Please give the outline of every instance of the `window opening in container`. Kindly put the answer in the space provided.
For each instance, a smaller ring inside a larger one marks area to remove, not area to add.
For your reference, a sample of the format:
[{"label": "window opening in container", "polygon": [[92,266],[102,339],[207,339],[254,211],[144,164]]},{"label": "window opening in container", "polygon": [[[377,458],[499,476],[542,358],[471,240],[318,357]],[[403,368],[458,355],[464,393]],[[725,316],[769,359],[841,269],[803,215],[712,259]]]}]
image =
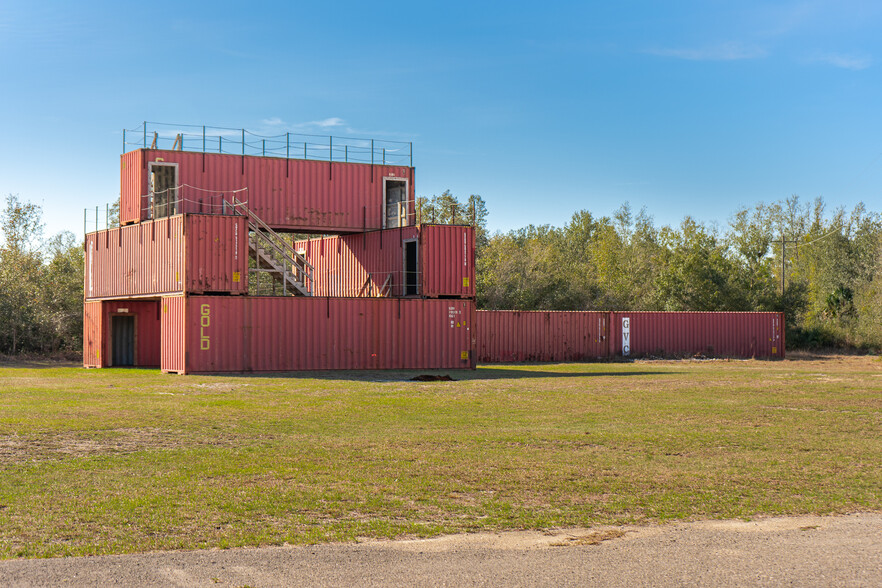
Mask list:
[{"label": "window opening in container", "polygon": [[408,186],[407,180],[401,179],[384,178],[384,194],[386,210],[383,226],[385,228],[393,228],[407,226],[407,216],[408,204],[407,200]]},{"label": "window opening in container", "polygon": [[404,296],[415,296],[419,294],[418,240],[408,240],[404,242]]},{"label": "window opening in container", "polygon": [[151,202],[151,218],[163,218],[179,213],[179,202],[177,186],[177,165],[152,162],[149,165],[149,190]]}]

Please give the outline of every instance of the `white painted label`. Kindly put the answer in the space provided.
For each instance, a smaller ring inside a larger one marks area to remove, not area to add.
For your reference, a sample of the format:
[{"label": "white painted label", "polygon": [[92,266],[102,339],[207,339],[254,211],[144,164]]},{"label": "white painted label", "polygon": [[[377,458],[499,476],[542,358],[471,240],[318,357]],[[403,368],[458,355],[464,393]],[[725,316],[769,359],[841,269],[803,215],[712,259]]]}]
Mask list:
[{"label": "white painted label", "polygon": [[630,321],[629,317],[622,317],[622,356],[629,356],[631,347],[630,342]]}]

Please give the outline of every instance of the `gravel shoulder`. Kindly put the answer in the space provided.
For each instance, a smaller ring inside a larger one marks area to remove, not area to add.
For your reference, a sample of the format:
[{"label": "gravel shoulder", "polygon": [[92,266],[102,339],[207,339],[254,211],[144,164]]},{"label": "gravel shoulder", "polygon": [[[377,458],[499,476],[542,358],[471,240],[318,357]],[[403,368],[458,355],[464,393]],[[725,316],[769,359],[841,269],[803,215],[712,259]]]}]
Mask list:
[{"label": "gravel shoulder", "polygon": [[750,521],[704,521],[662,525],[567,529],[544,532],[528,531],[445,536],[428,540],[370,541],[359,543],[195,551],[159,552],[112,556],[0,561],[0,585],[7,586],[255,586],[582,586],[590,584],[617,586],[882,586],[882,513],[860,513],[841,516],[810,516],[763,518]]}]

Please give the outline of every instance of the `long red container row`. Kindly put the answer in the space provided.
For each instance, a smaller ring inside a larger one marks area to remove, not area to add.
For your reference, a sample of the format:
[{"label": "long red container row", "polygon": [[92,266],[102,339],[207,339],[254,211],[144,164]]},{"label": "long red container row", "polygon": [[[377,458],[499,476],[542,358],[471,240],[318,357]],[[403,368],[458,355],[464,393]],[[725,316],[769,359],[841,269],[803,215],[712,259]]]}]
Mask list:
[{"label": "long red container row", "polygon": [[159,367],[161,362],[160,353],[161,327],[160,304],[158,300],[114,300],[88,302],[84,303],[84,338],[83,361],[85,367],[113,367],[111,354],[112,344],[112,316],[133,316],[135,321],[135,330],[134,365],[142,367]]},{"label": "long red container row", "polygon": [[179,215],[172,217],[87,234],[85,242],[85,299],[141,296],[185,292],[221,292],[239,294],[247,293],[248,261],[248,229],[244,217],[209,215]]},{"label": "long red container row", "polygon": [[295,298],[194,296],[163,299],[162,370],[180,373],[354,369],[440,369],[473,368],[475,364],[474,302],[470,300]]},{"label": "long red container row", "polygon": [[241,200],[246,200],[249,209],[274,229],[310,232],[351,232],[384,228],[385,199],[383,178],[407,181],[407,217],[410,225],[414,216],[414,167],[378,165],[208,153],[139,149],[121,155],[121,196],[120,217],[123,224],[148,220],[149,163],[175,164],[177,168],[177,184],[188,187],[182,193],[186,199],[180,212],[210,212],[205,208],[219,206],[219,193],[230,195],[233,191],[247,189],[235,195]]},{"label": "long red container row", "polygon": [[785,350],[783,313],[761,312],[629,312],[477,311],[478,361],[486,363],[545,361],[576,361],[595,358],[656,356],[690,356],[698,354],[717,357],[768,358],[784,358]]},{"label": "long red container row", "polygon": [[[471,298],[475,297],[475,273],[474,260],[475,238],[474,228],[469,226],[421,225],[352,235],[332,236],[295,242],[295,246],[316,269],[314,294],[321,296],[363,297],[383,295],[402,296],[410,294],[432,298],[445,296]],[[415,292],[410,292],[405,288],[406,276],[405,247],[410,241],[417,244],[417,287]]]}]

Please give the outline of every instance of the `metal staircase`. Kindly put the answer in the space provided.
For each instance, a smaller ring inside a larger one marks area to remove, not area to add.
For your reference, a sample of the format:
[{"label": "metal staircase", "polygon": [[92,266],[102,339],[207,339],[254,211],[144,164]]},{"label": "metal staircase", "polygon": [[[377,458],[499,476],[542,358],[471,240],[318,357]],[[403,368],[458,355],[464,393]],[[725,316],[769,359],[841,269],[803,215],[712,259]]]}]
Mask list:
[{"label": "metal staircase", "polygon": [[259,274],[269,274],[275,282],[280,283],[283,295],[304,296],[311,296],[315,268],[302,255],[297,252],[286,238],[273,230],[242,203],[234,197],[232,203],[234,210],[247,218],[249,230],[249,251],[257,266],[249,271]]}]

